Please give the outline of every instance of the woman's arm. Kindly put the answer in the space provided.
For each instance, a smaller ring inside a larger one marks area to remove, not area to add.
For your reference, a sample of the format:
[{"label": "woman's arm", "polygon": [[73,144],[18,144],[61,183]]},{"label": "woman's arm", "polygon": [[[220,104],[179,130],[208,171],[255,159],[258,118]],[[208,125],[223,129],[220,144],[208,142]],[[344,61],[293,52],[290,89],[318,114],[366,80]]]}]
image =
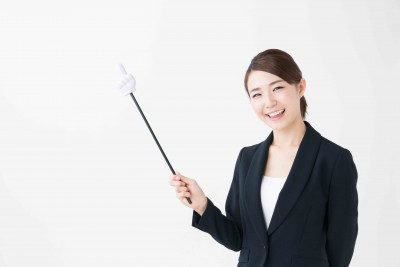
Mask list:
[{"label": "woman's arm", "polygon": [[[215,206],[211,200],[207,198],[195,180],[183,176],[179,174],[177,179],[185,184],[187,189],[181,188],[177,190],[177,197],[187,206],[191,207],[193,210],[192,226],[210,234],[215,240],[229,249],[236,251],[240,251],[242,244],[242,232],[240,212],[239,201],[239,190],[238,181],[240,161],[243,148],[240,152],[236,162],[233,179],[226,203],[226,216],[222,214],[220,210]],[[185,197],[190,197],[192,200],[192,205],[187,204]],[[175,182],[170,185],[178,184]],[[171,180],[173,182],[173,176]]]},{"label": "woman's arm", "polygon": [[330,184],[330,188],[328,208],[328,229],[326,246],[329,262],[331,267],[348,267],[352,257],[358,232],[358,195],[356,185],[357,185],[358,173],[351,154],[349,150],[345,149],[339,155]]}]

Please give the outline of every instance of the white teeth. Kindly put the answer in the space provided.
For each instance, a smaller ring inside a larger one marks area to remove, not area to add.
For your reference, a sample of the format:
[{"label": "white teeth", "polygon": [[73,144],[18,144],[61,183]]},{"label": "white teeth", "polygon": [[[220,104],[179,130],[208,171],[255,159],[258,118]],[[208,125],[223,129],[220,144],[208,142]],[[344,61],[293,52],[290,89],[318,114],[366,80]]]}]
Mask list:
[{"label": "white teeth", "polygon": [[283,108],[282,110],[272,113],[267,114],[271,117],[275,116],[283,112],[284,110]]}]

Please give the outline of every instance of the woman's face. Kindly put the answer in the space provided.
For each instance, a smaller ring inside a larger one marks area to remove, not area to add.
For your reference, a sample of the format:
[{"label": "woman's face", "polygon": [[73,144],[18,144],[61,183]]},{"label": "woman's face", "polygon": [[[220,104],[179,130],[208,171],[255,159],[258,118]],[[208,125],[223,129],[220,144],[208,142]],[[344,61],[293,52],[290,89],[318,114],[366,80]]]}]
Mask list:
[{"label": "woman's face", "polygon": [[[290,126],[302,119],[300,108],[300,100],[305,91],[305,80],[302,78],[299,84],[289,84],[281,78],[268,72],[260,71],[253,71],[249,74],[247,85],[250,96],[250,102],[257,116],[271,128],[274,130],[279,130],[290,129]],[[268,114],[283,110],[284,111],[275,117]]]}]

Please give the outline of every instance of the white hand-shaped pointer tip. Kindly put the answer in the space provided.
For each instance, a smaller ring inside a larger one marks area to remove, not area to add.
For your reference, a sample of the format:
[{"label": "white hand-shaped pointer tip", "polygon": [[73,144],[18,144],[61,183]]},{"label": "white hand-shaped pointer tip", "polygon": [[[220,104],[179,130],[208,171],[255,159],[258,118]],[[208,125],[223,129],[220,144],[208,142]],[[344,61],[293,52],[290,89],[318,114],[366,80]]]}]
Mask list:
[{"label": "white hand-shaped pointer tip", "polygon": [[123,65],[121,64],[119,64],[119,69],[122,75],[122,77],[120,81],[119,80],[118,85],[117,87],[122,94],[124,95],[128,95],[136,90],[135,87],[136,83],[135,79],[132,74],[126,72],[126,71]]}]

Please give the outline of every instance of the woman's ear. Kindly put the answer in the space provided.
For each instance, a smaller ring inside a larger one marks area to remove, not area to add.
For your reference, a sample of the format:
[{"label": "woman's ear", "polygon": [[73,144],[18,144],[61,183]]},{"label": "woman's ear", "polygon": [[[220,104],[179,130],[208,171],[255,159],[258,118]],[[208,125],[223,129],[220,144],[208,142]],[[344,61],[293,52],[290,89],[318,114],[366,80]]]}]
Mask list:
[{"label": "woman's ear", "polygon": [[303,78],[302,77],[298,85],[298,91],[300,98],[303,96],[304,96],[306,88],[306,80]]}]

